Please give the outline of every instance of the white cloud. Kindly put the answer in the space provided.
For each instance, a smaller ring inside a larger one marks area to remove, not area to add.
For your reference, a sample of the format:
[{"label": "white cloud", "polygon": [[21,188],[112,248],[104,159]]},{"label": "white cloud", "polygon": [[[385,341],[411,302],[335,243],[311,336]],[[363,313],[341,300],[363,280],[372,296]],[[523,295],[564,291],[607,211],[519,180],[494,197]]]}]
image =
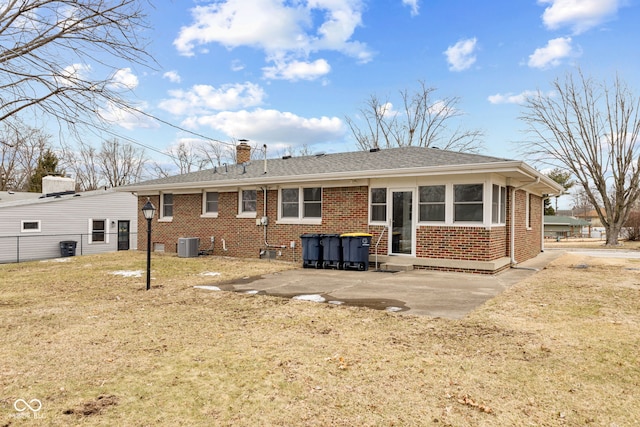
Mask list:
[{"label": "white cloud", "polygon": [[[523,104],[528,98],[538,96],[539,92],[530,90],[526,90],[518,94],[509,93],[503,94],[498,94],[492,95],[488,97],[488,101],[492,104]],[[553,96],[552,92],[545,94],[541,94],[544,96]]]},{"label": "white cloud", "polygon": [[411,9],[411,16],[417,16],[419,13],[419,7],[418,0],[402,0],[402,4],[409,6]]},{"label": "white cloud", "polygon": [[[128,130],[131,130],[143,128],[156,128],[160,125],[149,117],[132,109],[125,109],[113,103],[108,103],[99,113],[101,117],[105,120],[118,125]],[[140,111],[146,109],[146,104],[139,106]]]},{"label": "white cloud", "polygon": [[[361,23],[363,0],[316,0],[305,2],[293,2],[282,0],[257,0],[250,2],[243,0],[226,0],[212,4],[196,6],[192,9],[193,23],[182,28],[173,43],[181,55],[193,56],[195,48],[211,43],[218,43],[230,49],[242,46],[249,46],[263,50],[268,58],[288,58],[288,62],[308,62],[311,54],[321,51],[336,51],[355,58],[360,62],[368,62],[372,55],[365,43],[351,40],[355,30]],[[267,67],[267,72],[274,67]]]},{"label": "white cloud", "polygon": [[547,28],[553,30],[565,27],[570,27],[576,35],[615,17],[619,7],[621,4],[621,0],[539,0],[539,4],[549,4],[542,16],[543,22]]},{"label": "white cloud", "polygon": [[208,85],[195,85],[189,90],[175,90],[169,91],[170,99],[165,99],[159,103],[159,107],[175,115],[186,115],[193,114],[208,113],[214,110],[219,111],[229,109],[234,109],[243,108],[261,105],[266,95],[262,88],[258,85],[246,81],[244,84],[230,84],[224,85],[218,88]]},{"label": "white cloud", "polygon": [[554,67],[560,64],[562,59],[576,55],[571,45],[572,41],[571,37],[563,37],[550,40],[545,47],[536,49],[529,57],[528,66],[534,68],[547,68]]},{"label": "white cloud", "polygon": [[278,79],[295,81],[298,80],[314,80],[329,73],[331,68],[327,61],[323,59],[319,59],[312,62],[299,61],[295,60],[290,62],[276,62],[275,66],[263,68],[264,76],[269,79]]},{"label": "white cloud", "polygon": [[222,132],[231,137],[241,137],[266,143],[290,145],[311,144],[336,140],[344,136],[345,129],[341,120],[336,117],[304,118],[289,112],[285,112],[269,109],[257,109],[252,111],[243,110],[234,112],[222,112],[212,115],[190,118],[184,121],[182,125],[191,127],[206,126]]},{"label": "white cloud", "polygon": [[76,86],[78,81],[86,81],[91,70],[90,66],[85,64],[81,64],[73,64],[68,66],[63,69],[59,76],[55,78],[58,84],[64,86]]},{"label": "white cloud", "polygon": [[177,71],[173,70],[166,72],[163,74],[163,78],[165,78],[174,83],[180,83],[181,81],[181,77]]},{"label": "white cloud", "polygon": [[471,38],[458,41],[455,45],[449,47],[444,53],[446,55],[450,71],[461,71],[469,68],[476,60],[475,52],[477,43],[477,38]]},{"label": "white cloud", "polygon": [[116,88],[127,89],[134,89],[139,85],[138,77],[132,72],[130,68],[124,68],[116,71],[112,77],[111,86]]},{"label": "white cloud", "polygon": [[244,69],[245,67],[245,66],[242,61],[241,61],[237,59],[235,60],[233,60],[231,64],[231,70],[234,71],[240,71]]}]

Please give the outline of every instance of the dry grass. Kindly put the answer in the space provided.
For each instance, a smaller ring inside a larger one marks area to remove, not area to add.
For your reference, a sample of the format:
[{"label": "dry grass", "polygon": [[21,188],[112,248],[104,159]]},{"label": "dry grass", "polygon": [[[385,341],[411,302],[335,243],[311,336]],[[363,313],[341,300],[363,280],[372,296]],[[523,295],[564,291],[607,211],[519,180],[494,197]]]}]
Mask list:
[{"label": "dry grass", "polygon": [[[640,420],[640,294],[640,263],[615,259],[601,260],[565,255],[544,270],[492,300],[463,320],[454,321],[259,296],[198,290],[192,286],[289,268],[288,264],[208,258],[185,259],[154,256],[153,290],[144,292],[144,278],[126,278],[109,274],[117,270],[144,270],[144,253],[122,253],[71,258],[67,263],[30,263],[0,266],[0,331],[3,345],[0,349],[0,425],[240,426],[421,426],[425,425],[458,426],[633,426]],[[40,419],[20,415],[13,406],[16,399],[41,399]],[[220,277],[199,276],[205,271],[222,272]]]},{"label": "dry grass", "polygon": [[606,242],[604,239],[588,238],[570,238],[566,239],[562,239],[558,242],[553,239],[547,239],[544,243],[545,247],[554,248],[572,248],[595,249],[610,249],[614,250],[618,249],[629,250],[640,250],[640,241],[629,241],[621,240],[619,246],[616,247],[606,246]]}]

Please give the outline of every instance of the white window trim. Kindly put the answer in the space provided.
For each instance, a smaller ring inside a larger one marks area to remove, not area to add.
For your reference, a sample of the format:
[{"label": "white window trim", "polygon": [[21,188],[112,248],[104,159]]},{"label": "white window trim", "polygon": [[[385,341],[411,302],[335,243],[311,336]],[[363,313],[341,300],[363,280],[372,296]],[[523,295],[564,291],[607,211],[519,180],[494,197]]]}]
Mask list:
[{"label": "white window trim", "polygon": [[[508,190],[507,186],[495,182],[491,184],[491,213],[490,220],[491,226],[506,226],[506,221],[508,213],[506,207],[507,206]],[[498,208],[498,222],[493,222],[493,186],[498,186],[498,202],[497,200]],[[504,206],[503,206],[501,198],[503,188],[505,192],[505,195]],[[503,221],[500,221],[500,217],[503,212],[504,214]]]},{"label": "white window trim", "polygon": [[[202,211],[200,217],[203,218],[218,218],[219,208],[219,204],[220,192],[216,191],[210,191],[204,190],[202,193]],[[206,209],[207,202],[206,198],[206,194],[209,193],[215,193],[213,192],[218,193],[218,211],[214,212],[207,212]]]},{"label": "white window trim", "polygon": [[[256,218],[257,216],[257,190],[251,189],[252,188],[248,188],[246,189],[242,189],[238,191],[238,213],[235,218]],[[244,191],[256,191],[256,211],[251,212],[251,211],[246,212],[242,211],[242,206],[243,198],[242,196]]]},{"label": "white window trim", "polygon": [[[87,239],[89,244],[98,244],[102,245],[105,244],[109,244],[110,238],[109,240],[110,234],[110,220],[107,218],[88,218],[88,235]],[[105,240],[93,243],[93,221],[95,220],[105,221],[105,231],[104,229],[105,236]]]},{"label": "white window trim", "polygon": [[[421,184],[416,187],[416,209],[417,215],[416,220],[417,224],[427,226],[443,226],[447,225],[449,226],[453,225],[453,198],[452,194],[453,190],[453,184],[443,184]],[[420,187],[435,186],[440,186],[445,185],[445,198],[444,202],[445,212],[445,219],[442,221],[420,221]]]},{"label": "white window trim", "polygon": [[[21,223],[21,232],[24,233],[38,233],[42,231],[41,228],[41,220],[22,220]],[[24,227],[25,223],[37,223],[38,225],[37,229],[29,229],[25,230]]]},{"label": "white window trim", "polygon": [[[388,186],[383,186],[370,186],[368,189],[368,223],[371,225],[387,225],[389,221],[389,214],[388,210],[390,194]],[[371,220],[372,210],[372,195],[371,190],[375,188],[378,189],[385,189],[386,193],[386,198],[385,205],[386,215],[387,219],[383,221],[377,221]]]},{"label": "white window trim", "polygon": [[165,194],[171,194],[174,196],[173,203],[173,207],[175,210],[175,194],[173,193],[160,193],[160,205],[158,215],[158,222],[172,222],[173,220],[173,216],[163,216],[164,212],[164,198]]},{"label": "white window trim", "polygon": [[[323,198],[324,194],[323,187],[319,186],[312,187],[308,186],[306,187],[286,187],[278,189],[278,203],[277,224],[295,224],[318,225],[322,225],[322,217],[303,217],[304,205],[304,188],[321,188],[321,215],[322,213]],[[282,217],[282,189],[297,189],[299,194],[298,203],[298,217]]]}]

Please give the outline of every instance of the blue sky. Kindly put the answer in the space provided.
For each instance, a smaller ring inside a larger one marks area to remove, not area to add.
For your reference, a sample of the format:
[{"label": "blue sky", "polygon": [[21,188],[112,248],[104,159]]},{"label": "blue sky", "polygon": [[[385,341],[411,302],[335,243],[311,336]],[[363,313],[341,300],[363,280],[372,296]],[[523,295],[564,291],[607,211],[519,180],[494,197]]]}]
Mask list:
[{"label": "blue sky", "polygon": [[[258,145],[267,144],[270,156],[279,155],[285,148],[306,145],[314,151],[337,152],[358,149],[345,121],[345,115],[354,119],[372,94],[400,106],[400,90],[419,90],[419,81],[437,89],[436,96],[460,98],[461,126],[484,131],[484,154],[526,160],[513,143],[523,139],[524,124],[518,120],[523,96],[533,91],[549,92],[550,82],[579,66],[585,73],[599,79],[611,79],[618,73],[640,95],[638,28],[640,17],[639,0],[377,0],[193,0],[160,1],[149,12],[152,28],[148,34],[150,52],[159,64],[156,71],[132,68],[122,71],[122,80],[134,90],[135,98],[144,111],[198,133],[223,141],[245,138]],[[163,151],[183,140],[192,141],[197,137],[146,119],[119,116],[120,133]]]}]

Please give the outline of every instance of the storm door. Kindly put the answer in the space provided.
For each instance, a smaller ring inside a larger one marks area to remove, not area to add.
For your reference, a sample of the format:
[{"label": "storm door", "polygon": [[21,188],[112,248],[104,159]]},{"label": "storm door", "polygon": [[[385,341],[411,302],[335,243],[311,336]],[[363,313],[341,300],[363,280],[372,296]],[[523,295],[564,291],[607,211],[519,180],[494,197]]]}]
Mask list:
[{"label": "storm door", "polygon": [[413,195],[413,191],[392,191],[392,213],[391,218],[392,222],[391,239],[391,254],[412,254],[413,240],[413,221],[412,217]]}]

